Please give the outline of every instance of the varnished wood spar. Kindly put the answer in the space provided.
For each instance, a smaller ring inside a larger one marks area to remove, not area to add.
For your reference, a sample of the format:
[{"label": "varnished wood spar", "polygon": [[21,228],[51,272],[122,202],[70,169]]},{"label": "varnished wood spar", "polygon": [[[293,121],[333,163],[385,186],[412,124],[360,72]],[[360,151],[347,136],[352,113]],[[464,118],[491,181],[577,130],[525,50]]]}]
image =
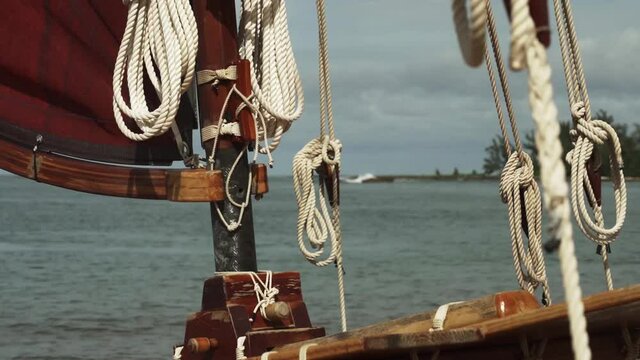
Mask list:
[{"label": "varnished wood spar", "polygon": [[[397,338],[403,339],[418,336],[428,338],[420,340],[440,344],[450,344],[474,342],[481,339],[480,333],[475,329],[467,329],[448,331],[429,332],[436,311],[432,311],[409,316],[331,336],[311,340],[307,342],[317,344],[308,349],[309,359],[317,360],[322,359],[334,359],[355,355],[374,350],[386,351]],[[459,304],[450,306],[445,323],[445,329],[456,329],[491,319],[507,316],[517,313],[535,310],[540,306],[537,302],[529,293],[522,291],[515,291],[491,295]],[[300,348],[304,343],[295,343],[275,349],[278,353],[270,355],[270,360],[296,359]],[[250,360],[258,360],[257,357]]]},{"label": "varnished wood spar", "polygon": [[149,168],[138,168],[110,165],[79,160],[45,152],[38,152],[34,154],[31,150],[0,139],[0,168],[4,169],[17,175],[52,185],[78,191],[102,195],[133,198],[181,201],[211,201],[224,199],[222,177],[220,171],[192,170],[181,170]]},{"label": "varnished wood spar", "polygon": [[[523,359],[520,343],[524,336],[530,346],[543,339],[548,339],[544,359],[571,359],[571,342],[566,304],[559,304],[546,308],[528,309],[517,306],[523,302],[516,302],[513,311],[503,312],[509,315],[467,324],[456,323],[456,308],[452,307],[444,331],[428,332],[426,320],[432,315],[423,314],[422,318],[406,318],[334,336],[316,339],[309,341],[318,344],[309,348],[307,353],[310,360],[349,359],[406,359],[411,352],[416,352],[419,359],[429,359],[434,350],[442,350],[439,359]],[[620,327],[625,323],[631,330],[640,329],[640,285],[585,297],[584,302],[593,353],[596,359],[623,359]],[[269,360],[297,360],[301,342],[274,349],[279,352],[272,354]],[[417,329],[416,324],[421,322],[424,326]],[[256,357],[249,360],[260,360]]]}]

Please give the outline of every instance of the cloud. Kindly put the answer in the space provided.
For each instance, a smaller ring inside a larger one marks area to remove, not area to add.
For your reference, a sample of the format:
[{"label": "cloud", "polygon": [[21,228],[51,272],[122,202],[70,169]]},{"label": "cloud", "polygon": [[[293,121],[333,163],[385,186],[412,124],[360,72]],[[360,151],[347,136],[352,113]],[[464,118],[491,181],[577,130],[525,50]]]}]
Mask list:
[{"label": "cloud", "polygon": [[[455,166],[464,170],[481,169],[484,148],[498,131],[494,107],[485,68],[470,69],[462,62],[451,19],[450,0],[392,2],[387,0],[343,0],[328,2],[329,40],[336,125],[338,134],[345,146],[344,167],[346,173],[376,172],[431,173],[437,168],[448,172]],[[640,26],[634,16],[640,9],[640,3],[609,4],[593,0],[584,0],[574,6],[575,15],[590,92],[594,108],[605,108],[621,122],[639,122],[633,117],[640,105]],[[315,10],[312,2],[288,2],[292,38],[304,84],[307,103],[305,114],[293,127],[277,155],[277,160],[287,165],[275,169],[279,173],[288,173],[290,160],[296,150],[318,134],[317,45]],[[518,121],[523,131],[533,128],[527,98],[526,73],[510,74]],[[550,55],[554,77],[554,88],[561,119],[567,119],[569,114],[557,40],[554,36]],[[508,54],[509,32],[501,4],[495,4],[504,54]]]}]

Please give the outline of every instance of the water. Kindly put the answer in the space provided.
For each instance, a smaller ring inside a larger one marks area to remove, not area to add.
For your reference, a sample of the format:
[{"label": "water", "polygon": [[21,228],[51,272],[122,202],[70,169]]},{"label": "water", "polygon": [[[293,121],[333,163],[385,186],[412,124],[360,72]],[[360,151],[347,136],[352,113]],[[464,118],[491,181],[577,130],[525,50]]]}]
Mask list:
[{"label": "water", "polygon": [[[11,176],[0,176],[0,359],[165,359],[170,357],[171,346],[182,340],[186,315],[199,309],[202,281],[214,272],[208,205],[120,199],[88,195],[55,188]],[[471,298],[517,287],[511,259],[505,207],[498,199],[496,182],[406,182],[385,184],[343,185],[343,203],[344,246],[350,326],[355,327],[401,315],[427,310],[446,302]],[[302,273],[304,296],[314,324],[327,327],[331,333],[338,329],[337,296],[334,267],[316,269],[304,260],[297,250],[295,228],[296,210],[289,178],[271,180],[271,194],[255,205],[257,244],[260,268],[277,271],[296,270]],[[623,238],[614,246],[611,259],[616,286],[638,283],[640,224],[640,184],[632,182],[629,186],[629,211]],[[605,288],[600,261],[591,242],[577,238],[583,289],[587,293],[601,291]],[[562,294],[557,254],[547,256],[553,296],[557,301]]]}]

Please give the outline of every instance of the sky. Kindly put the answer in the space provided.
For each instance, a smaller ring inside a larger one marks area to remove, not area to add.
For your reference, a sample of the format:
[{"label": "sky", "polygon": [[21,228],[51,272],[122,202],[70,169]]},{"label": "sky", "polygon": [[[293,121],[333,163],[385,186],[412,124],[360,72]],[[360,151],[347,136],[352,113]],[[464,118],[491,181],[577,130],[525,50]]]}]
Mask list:
[{"label": "sky", "polygon": [[[370,172],[377,174],[429,174],[438,169],[443,173],[451,172],[455,166],[462,172],[482,169],[485,148],[499,131],[485,67],[469,68],[462,60],[455,35],[449,0],[326,0],[334,105],[337,137],[343,142],[343,174],[356,174]],[[640,2],[629,0],[579,0],[572,3],[593,109],[606,108],[621,123],[640,123],[640,27]],[[317,41],[317,26],[314,1],[287,1],[290,31],[305,90],[305,113],[294,125],[275,154],[276,162],[273,174],[289,174],[293,155],[319,132]],[[570,118],[553,16],[551,22],[553,37],[549,56],[553,70],[555,97],[562,121]],[[522,132],[533,128],[526,92],[526,73],[510,73],[517,118]],[[509,32],[502,2],[495,0],[494,9],[499,26],[503,52],[508,55]]]}]

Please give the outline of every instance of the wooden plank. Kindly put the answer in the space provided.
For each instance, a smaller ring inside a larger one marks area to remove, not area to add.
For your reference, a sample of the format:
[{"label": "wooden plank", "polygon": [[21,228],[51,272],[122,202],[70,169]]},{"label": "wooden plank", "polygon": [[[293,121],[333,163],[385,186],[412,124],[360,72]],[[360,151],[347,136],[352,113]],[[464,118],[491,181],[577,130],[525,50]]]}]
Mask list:
[{"label": "wooden plank", "polygon": [[[391,351],[397,352],[417,347],[435,347],[450,344],[473,343],[483,339],[477,329],[467,329],[446,331],[430,332],[434,311],[409,316],[331,336],[315,339],[309,341],[287,345],[276,349],[278,353],[271,355],[269,360],[278,360],[297,359],[298,351],[303,344],[312,343],[317,344],[308,349],[309,359],[332,359],[344,356],[355,356],[364,352]],[[536,301],[529,293],[522,291],[515,291],[495,294],[450,306],[445,324],[446,329],[460,328],[486,320],[523,311],[531,311],[539,307]]]},{"label": "wooden plank", "polygon": [[[179,170],[152,168],[138,168],[97,163],[66,157],[51,153],[43,152],[38,152],[34,154],[31,150],[0,139],[0,168],[4,169],[17,175],[48,184],[72,190],[108,196],[163,200],[168,198],[167,187],[170,186],[172,200],[185,201],[204,201],[213,197],[218,200],[223,199],[222,174],[218,171],[208,172],[206,176],[202,176],[202,170]],[[202,192],[202,200],[197,199],[196,191],[197,181],[205,178],[207,182],[199,185]],[[181,183],[179,179],[190,179],[189,183]],[[167,182],[169,178],[173,179],[171,183]]]},{"label": "wooden plank", "polygon": [[[486,321],[478,325],[478,328],[486,338],[510,337],[515,332],[525,332],[533,336],[540,336],[551,337],[557,334],[568,332],[567,306],[563,303],[555,305],[532,312],[526,312],[502,319]],[[634,286],[596,294],[584,298],[584,305],[587,316],[590,331],[595,331],[607,328],[615,327],[623,321],[627,321],[631,325],[640,327],[640,286]]]},{"label": "wooden plank", "polygon": [[225,200],[223,179],[219,170],[194,169],[195,170],[173,171],[169,171],[166,178],[167,184],[167,199],[172,201],[187,202],[208,202]]}]

